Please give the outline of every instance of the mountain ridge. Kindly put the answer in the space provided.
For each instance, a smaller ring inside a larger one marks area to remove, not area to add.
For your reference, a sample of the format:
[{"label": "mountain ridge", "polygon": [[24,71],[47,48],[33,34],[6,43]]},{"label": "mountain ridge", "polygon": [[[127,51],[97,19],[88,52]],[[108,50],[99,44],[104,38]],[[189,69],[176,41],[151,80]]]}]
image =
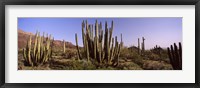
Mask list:
[{"label": "mountain ridge", "polygon": [[[26,32],[21,29],[18,29],[18,49],[22,49],[26,47],[27,41],[28,40],[30,35],[36,35],[30,32]],[[54,40],[53,44],[55,48],[60,49],[64,48],[63,47],[63,41],[59,40]],[[66,48],[75,48],[77,47],[70,42],[66,41],[65,41]]]}]

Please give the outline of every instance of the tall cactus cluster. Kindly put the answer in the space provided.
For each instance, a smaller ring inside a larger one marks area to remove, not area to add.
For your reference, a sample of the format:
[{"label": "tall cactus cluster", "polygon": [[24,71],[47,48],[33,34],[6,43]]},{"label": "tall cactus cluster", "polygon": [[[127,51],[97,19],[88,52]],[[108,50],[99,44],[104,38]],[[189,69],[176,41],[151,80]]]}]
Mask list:
[{"label": "tall cactus cluster", "polygon": [[[94,61],[98,62],[98,65],[106,65],[117,66],[119,64],[119,60],[120,50],[122,46],[122,40],[119,44],[117,37],[116,35],[114,39],[112,36],[113,31],[113,27],[114,25],[112,20],[111,26],[109,29],[108,26],[107,22],[105,22],[105,33],[102,32],[104,32],[102,28],[102,23],[98,24],[97,20],[96,19],[95,26],[95,30],[92,24],[88,24],[87,20],[82,22],[82,34],[84,54],[82,55],[81,56],[80,51],[78,45],[78,39],[77,34],[75,34],[76,44],[78,52],[78,55],[80,59],[84,59],[82,58],[85,57],[87,58],[87,61]],[[121,36],[122,38],[122,34]],[[122,39],[121,37],[121,41]]]},{"label": "tall cactus cluster", "polygon": [[174,47],[172,44],[170,48],[168,46],[167,50],[168,48],[168,53],[170,60],[170,62],[174,70],[182,70],[182,47],[180,41],[179,44],[179,50],[176,44],[174,42]]},{"label": "tall cactus cluster", "polygon": [[45,37],[43,32],[43,37],[42,35],[41,37],[39,32],[36,32],[34,40],[33,41],[35,42],[32,42],[32,35],[30,35],[29,40],[28,38],[26,48],[23,49],[23,56],[25,61],[25,65],[30,66],[39,66],[37,65],[42,64],[48,62],[49,60],[52,56],[52,44],[53,42],[51,38],[51,35],[48,36],[48,33],[46,37]]}]

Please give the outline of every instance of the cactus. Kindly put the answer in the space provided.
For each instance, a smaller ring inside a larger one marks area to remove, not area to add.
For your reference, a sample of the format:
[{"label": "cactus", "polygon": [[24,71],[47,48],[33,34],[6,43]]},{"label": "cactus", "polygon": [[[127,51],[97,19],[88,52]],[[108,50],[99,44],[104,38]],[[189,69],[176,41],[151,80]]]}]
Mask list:
[{"label": "cactus", "polygon": [[143,37],[142,36],[143,44],[143,48],[142,48],[144,52],[145,48],[145,41],[144,43],[145,38]]},{"label": "cactus", "polygon": [[145,38],[143,37],[142,37],[141,50],[140,47],[140,39],[138,37],[138,53],[139,55],[143,55],[145,50],[145,43],[144,42]]},{"label": "cactus", "polygon": [[121,35],[121,43],[122,43],[121,45],[123,48],[124,44],[123,46],[124,42],[123,44],[122,33]]},{"label": "cactus", "polygon": [[[51,54],[50,52],[51,59],[53,55],[52,56],[53,51],[54,41],[54,36],[53,38],[50,45],[51,49]],[[43,37],[44,39],[44,34]]]},{"label": "cactus", "polygon": [[[170,60],[170,62],[174,70],[182,70],[182,49],[180,41],[179,44],[179,50],[176,44],[174,42],[174,48],[172,44],[169,49],[169,47],[166,49],[168,49],[168,53]],[[170,49],[171,47],[171,51]]]},{"label": "cactus", "polygon": [[63,40],[63,53],[65,53],[65,40]]},{"label": "cactus", "polygon": [[78,56],[78,60],[80,60],[80,58],[81,58],[79,49],[78,44],[78,39],[77,34],[75,34],[76,44],[77,49],[78,53],[77,51]]},{"label": "cactus", "polygon": [[52,56],[51,39],[51,34],[49,37],[48,35],[45,41],[44,38],[44,32],[42,37],[41,35],[40,37],[40,33],[38,32],[36,32],[34,45],[33,49],[32,47],[32,35],[30,35],[29,40],[27,42],[26,48],[23,49],[23,54],[25,65],[30,66],[39,66],[37,65],[42,64],[48,62],[51,57],[52,57],[51,54]]},{"label": "cactus", "polygon": [[144,55],[145,49],[145,43],[144,42],[145,38],[143,36],[142,38],[142,55]]},{"label": "cactus", "polygon": [[[121,36],[121,43],[119,44],[118,40],[117,42],[117,37],[114,38],[116,39],[112,38],[113,28],[114,24],[112,20],[111,26],[109,29],[106,21],[105,24],[105,32],[103,35],[103,31],[101,21],[99,25],[96,19],[94,28],[96,29],[93,32],[93,25],[88,25],[87,20],[82,22],[82,35],[83,43],[84,55],[81,55],[83,56],[85,55],[87,59],[87,61],[94,61],[98,62],[98,65],[102,65],[103,64],[117,66],[119,63],[119,59],[120,49],[122,45],[122,33]],[[77,49],[79,58],[84,58],[79,56],[81,56],[78,48]],[[76,42],[77,46],[78,46],[77,33],[76,36]],[[114,40],[115,41],[115,45],[114,42]]]},{"label": "cactus", "polygon": [[140,55],[141,54],[140,47],[140,39],[138,37],[138,54]]},{"label": "cactus", "polygon": [[162,55],[161,54],[163,49],[159,46],[157,45],[152,49],[150,49],[150,51],[158,55],[159,55],[160,58],[162,58]]},{"label": "cactus", "polygon": [[31,60],[31,46],[32,36],[30,34],[29,40],[27,42],[26,48],[23,49],[23,56],[25,60],[25,64],[32,66],[33,66],[33,64]]}]

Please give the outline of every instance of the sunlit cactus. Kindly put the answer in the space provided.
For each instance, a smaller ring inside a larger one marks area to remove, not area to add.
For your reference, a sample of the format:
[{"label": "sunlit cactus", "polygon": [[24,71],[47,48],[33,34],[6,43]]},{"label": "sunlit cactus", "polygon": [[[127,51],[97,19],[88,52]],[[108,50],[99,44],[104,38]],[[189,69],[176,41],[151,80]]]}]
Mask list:
[{"label": "sunlit cactus", "polygon": [[51,39],[51,35],[46,37],[46,40],[44,40],[44,32],[42,37],[41,35],[40,37],[40,33],[38,32],[37,31],[34,39],[36,40],[33,43],[34,45],[32,49],[32,36],[31,34],[27,42],[26,48],[23,49],[23,54],[25,65],[30,66],[39,66],[37,65],[42,64],[48,62],[51,57],[52,57],[51,54],[52,56]]},{"label": "sunlit cactus", "polygon": [[[115,41],[113,37],[112,39],[113,28],[114,24],[112,20],[111,26],[109,29],[106,21],[105,24],[105,33],[103,33],[104,31],[103,32],[101,21],[99,25],[96,19],[94,28],[96,29],[93,32],[93,25],[89,25],[87,21],[87,20],[82,22],[82,34],[83,44],[84,54],[86,55],[82,55],[82,56],[86,56],[87,60],[90,61],[97,61],[99,64],[100,65],[106,64],[107,65],[117,66],[119,63],[119,59],[120,49],[122,45],[122,38],[121,39],[121,43],[118,42],[117,37],[116,35],[115,39]],[[77,49],[79,58],[83,58],[84,57],[80,57],[81,55],[78,48],[78,43],[77,34],[75,35],[76,39]],[[122,33],[121,36],[122,37]]]},{"label": "sunlit cactus", "polygon": [[78,60],[80,60],[81,56],[80,57],[80,52],[78,44],[78,39],[77,34],[75,34],[76,46],[78,53],[77,51],[78,56]]}]

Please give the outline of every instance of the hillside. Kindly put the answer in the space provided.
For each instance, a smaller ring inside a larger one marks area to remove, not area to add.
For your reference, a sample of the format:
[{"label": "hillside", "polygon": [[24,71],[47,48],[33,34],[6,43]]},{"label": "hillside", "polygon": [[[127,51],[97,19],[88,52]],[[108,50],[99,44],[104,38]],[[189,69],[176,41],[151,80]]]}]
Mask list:
[{"label": "hillside", "polygon": [[[26,32],[20,29],[18,29],[18,49],[21,49],[26,47],[26,44],[28,39],[30,35],[33,35],[34,37],[34,34],[29,32]],[[53,44],[55,48],[60,49],[64,48],[63,47],[63,41],[59,40],[54,40]],[[76,48],[75,45],[74,45],[70,42],[66,42],[66,48]]]}]

